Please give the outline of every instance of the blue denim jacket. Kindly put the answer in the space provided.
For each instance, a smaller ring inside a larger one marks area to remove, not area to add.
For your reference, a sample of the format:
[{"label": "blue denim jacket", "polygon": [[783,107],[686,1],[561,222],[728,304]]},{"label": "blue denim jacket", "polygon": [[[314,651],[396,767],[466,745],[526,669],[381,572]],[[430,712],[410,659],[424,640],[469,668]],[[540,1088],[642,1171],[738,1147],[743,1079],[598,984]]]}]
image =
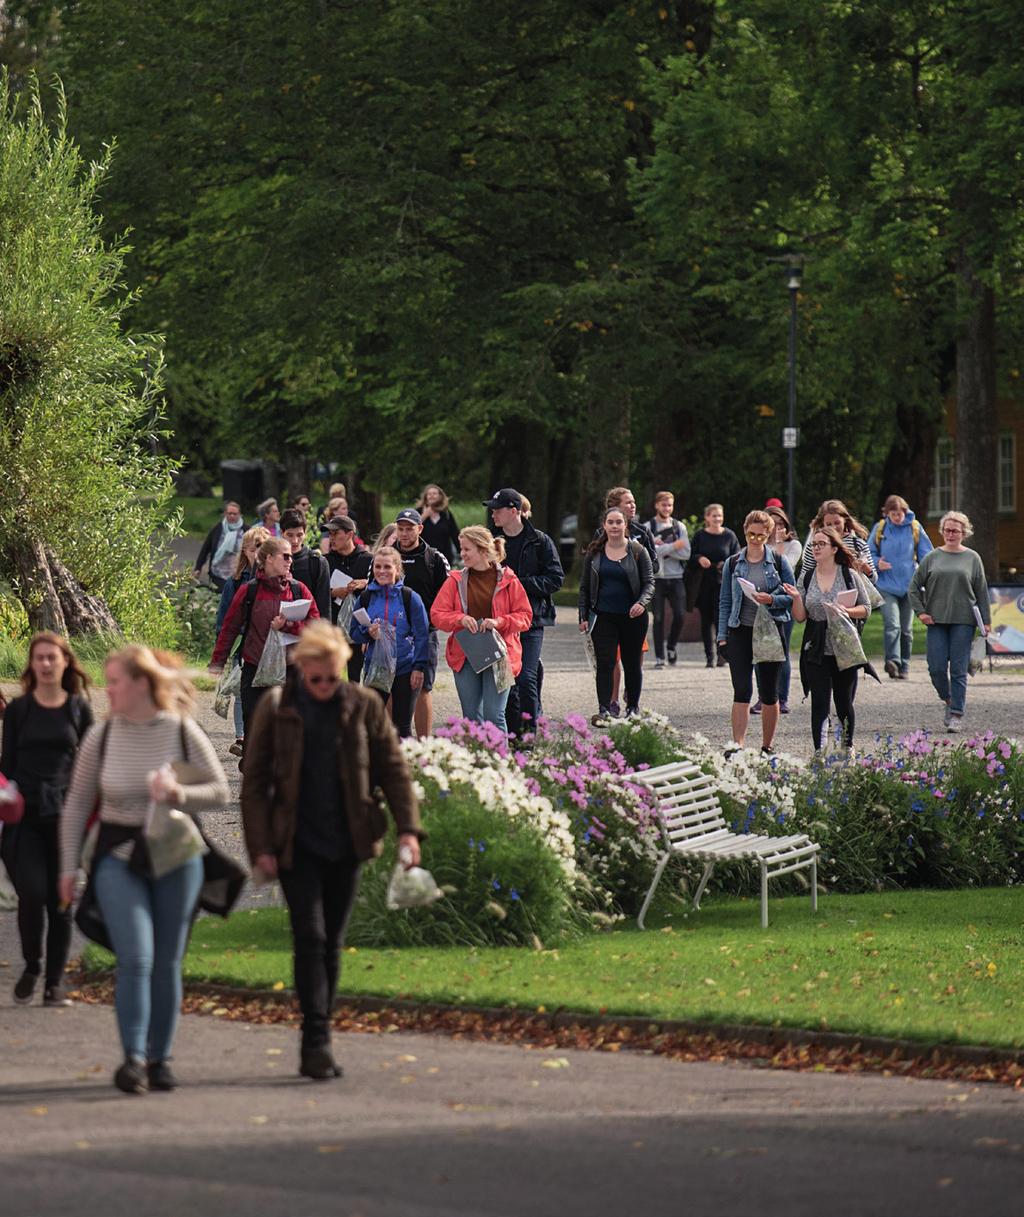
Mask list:
[{"label": "blue denim jacket", "polygon": [[[739,627],[743,596],[737,578],[748,578],[748,566],[745,548],[727,561],[720,593],[718,625],[718,641],[726,640],[728,629]],[[783,583],[795,584],[794,574],[787,560],[766,549],[767,560],[765,569],[766,589],[773,597],[771,605],[765,606],[775,621],[786,624],[791,618],[792,599],[781,589]]]}]

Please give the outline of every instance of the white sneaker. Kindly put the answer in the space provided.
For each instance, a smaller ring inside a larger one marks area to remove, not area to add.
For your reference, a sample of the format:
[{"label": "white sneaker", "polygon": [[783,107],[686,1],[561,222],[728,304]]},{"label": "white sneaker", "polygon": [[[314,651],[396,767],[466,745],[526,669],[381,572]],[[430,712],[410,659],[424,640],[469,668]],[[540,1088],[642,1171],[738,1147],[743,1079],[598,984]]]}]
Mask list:
[{"label": "white sneaker", "polygon": [[944,708],[944,713],[943,724],[944,728],[949,729],[951,725],[952,713],[950,703],[946,701]]},{"label": "white sneaker", "polygon": [[950,716],[947,728],[950,734],[959,733],[963,731],[962,723],[963,715],[952,713]]}]

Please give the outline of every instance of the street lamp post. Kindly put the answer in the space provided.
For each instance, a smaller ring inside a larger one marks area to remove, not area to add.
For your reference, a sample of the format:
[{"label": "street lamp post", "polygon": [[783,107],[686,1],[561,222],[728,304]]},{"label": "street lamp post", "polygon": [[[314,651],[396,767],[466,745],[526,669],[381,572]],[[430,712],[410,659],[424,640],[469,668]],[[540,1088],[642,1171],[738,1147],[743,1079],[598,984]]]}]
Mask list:
[{"label": "street lamp post", "polygon": [[801,285],[803,257],[799,255],[791,255],[783,259],[786,286],[790,294],[790,316],[788,350],[788,410],[787,425],[783,431],[783,446],[787,454],[787,490],[786,507],[791,521],[796,522],[795,501],[795,453],[798,441],[798,432],[796,424],[796,353],[798,293]]}]

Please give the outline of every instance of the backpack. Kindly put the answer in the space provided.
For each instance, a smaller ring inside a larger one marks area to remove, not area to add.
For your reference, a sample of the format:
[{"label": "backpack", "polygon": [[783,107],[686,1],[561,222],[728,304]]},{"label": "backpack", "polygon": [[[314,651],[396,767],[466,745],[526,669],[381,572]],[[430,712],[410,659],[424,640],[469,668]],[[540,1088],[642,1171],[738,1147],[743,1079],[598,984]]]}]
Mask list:
[{"label": "backpack", "polygon": [[[255,577],[248,581],[245,600],[243,607],[243,623],[239,635],[239,642],[236,652],[240,655],[245,636],[251,623],[251,617],[258,590],[258,581]],[[302,599],[302,585],[294,580],[287,580],[293,600]]]},{"label": "backpack", "polygon": [[[403,584],[400,590],[404,609],[409,629],[412,630],[411,607],[412,590]],[[368,608],[371,598],[371,589],[367,588],[360,593],[358,604],[364,611]]]},{"label": "backpack", "polygon": [[[916,566],[919,562],[918,549],[921,532],[921,526],[918,520],[915,518],[910,521],[911,525],[913,541],[913,559]],[[887,521],[887,517],[883,517],[879,522],[876,535],[876,546],[880,549],[885,532],[885,528]]]}]

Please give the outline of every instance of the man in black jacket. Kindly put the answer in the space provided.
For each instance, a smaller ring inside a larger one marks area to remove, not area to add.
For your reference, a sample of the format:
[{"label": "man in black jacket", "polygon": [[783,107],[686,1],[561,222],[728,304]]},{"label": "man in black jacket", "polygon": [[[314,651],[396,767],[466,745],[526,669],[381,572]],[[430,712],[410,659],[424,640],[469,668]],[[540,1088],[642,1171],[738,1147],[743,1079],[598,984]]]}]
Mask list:
[{"label": "man in black jacket", "polygon": [[[356,528],[355,522],[349,517],[335,515],[324,526],[330,539],[330,546],[326,557],[332,580],[336,571],[346,577],[350,582],[331,588],[331,621],[337,625],[342,604],[349,598],[356,597],[365,589],[372,574],[372,556],[368,550],[355,544]],[[348,664],[348,678],[351,683],[360,683],[363,663],[362,647],[354,646]]]},{"label": "man in black jacket", "polygon": [[[403,563],[403,577],[405,585],[420,595],[429,616],[433,603],[451,568],[442,553],[422,540],[422,517],[416,509],[410,508],[399,512],[396,518],[397,548]],[[418,737],[430,736],[432,730],[432,690],[438,664],[439,640],[437,631],[431,624],[428,642],[428,663],[415,711],[415,727]]]},{"label": "man in black jacket", "polygon": [[330,573],[327,561],[321,553],[311,550],[306,543],[306,518],[303,512],[296,508],[289,508],[280,516],[281,534],[290,544],[293,557],[292,566],[292,579],[304,584],[310,591],[321,617],[331,621]]},{"label": "man in black jacket", "polygon": [[482,504],[490,509],[497,534],[505,540],[505,565],[514,571],[525,589],[533,612],[531,628],[520,635],[522,650],[522,668],[510,693],[506,709],[506,721],[511,734],[518,736],[535,731],[539,710],[539,670],[545,625],[554,625],[555,613],[552,597],[563,585],[564,575],[555,544],[548,535],[535,528],[529,520],[522,517],[523,498],[514,488],[502,488]]}]

